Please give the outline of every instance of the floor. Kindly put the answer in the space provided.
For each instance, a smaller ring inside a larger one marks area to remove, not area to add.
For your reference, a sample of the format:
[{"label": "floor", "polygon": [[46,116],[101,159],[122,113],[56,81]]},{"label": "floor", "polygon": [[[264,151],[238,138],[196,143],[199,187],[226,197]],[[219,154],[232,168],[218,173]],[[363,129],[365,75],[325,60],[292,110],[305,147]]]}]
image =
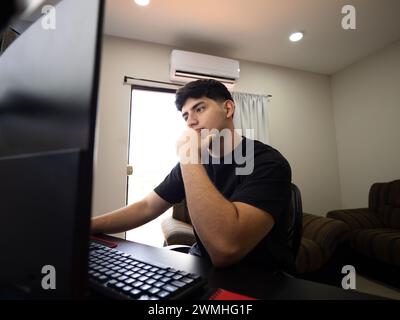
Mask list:
[{"label": "floor", "polygon": [[400,289],[395,288],[382,283],[375,280],[370,279],[363,276],[357,275],[356,278],[356,286],[357,290],[361,292],[375,295],[380,296],[387,298],[393,299],[400,300]]}]

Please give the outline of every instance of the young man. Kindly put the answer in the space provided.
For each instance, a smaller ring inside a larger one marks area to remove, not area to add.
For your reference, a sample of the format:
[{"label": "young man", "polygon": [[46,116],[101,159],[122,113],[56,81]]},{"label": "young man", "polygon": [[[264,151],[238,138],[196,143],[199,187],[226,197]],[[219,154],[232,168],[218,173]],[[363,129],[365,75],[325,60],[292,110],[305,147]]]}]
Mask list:
[{"label": "young man", "polygon": [[[224,85],[214,80],[199,80],[187,84],[176,92],[176,105],[187,124],[188,128],[177,142],[177,151],[180,161],[160,184],[142,200],[138,202],[92,220],[92,233],[113,233],[125,231],[139,226],[159,216],[174,204],[186,199],[189,213],[194,229],[197,241],[190,252],[210,259],[214,266],[221,267],[232,265],[241,260],[262,264],[273,269],[278,268],[290,258],[287,236],[287,217],[291,195],[291,171],[288,162],[278,151],[258,141],[248,139],[235,132],[233,122],[235,105],[231,95]],[[243,152],[246,166],[249,170],[243,167]]]}]

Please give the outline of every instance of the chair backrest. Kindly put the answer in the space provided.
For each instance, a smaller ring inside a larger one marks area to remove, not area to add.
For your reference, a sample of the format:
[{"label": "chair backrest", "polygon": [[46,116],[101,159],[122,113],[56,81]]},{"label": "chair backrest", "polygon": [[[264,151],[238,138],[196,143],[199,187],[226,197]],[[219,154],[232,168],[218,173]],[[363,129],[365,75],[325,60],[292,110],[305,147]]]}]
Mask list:
[{"label": "chair backrest", "polygon": [[185,223],[192,224],[191,220],[186,203],[186,202],[185,198],[182,202],[178,203],[173,206],[173,211],[172,216],[173,218]]},{"label": "chair backrest", "polygon": [[296,185],[292,183],[291,186],[291,200],[289,214],[289,225],[288,234],[289,244],[292,251],[293,259],[293,264],[295,263],[301,242],[302,234],[302,225],[303,215],[301,195],[300,191]]}]

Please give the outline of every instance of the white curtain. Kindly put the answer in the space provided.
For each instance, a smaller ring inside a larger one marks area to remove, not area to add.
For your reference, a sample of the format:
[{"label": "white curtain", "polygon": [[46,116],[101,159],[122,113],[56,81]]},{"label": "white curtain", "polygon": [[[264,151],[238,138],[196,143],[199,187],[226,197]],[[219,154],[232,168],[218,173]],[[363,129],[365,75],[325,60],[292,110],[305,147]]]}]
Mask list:
[{"label": "white curtain", "polygon": [[[268,96],[236,92],[231,92],[236,106],[233,120],[236,129],[242,129],[242,134],[248,138],[258,140],[269,145],[268,117],[267,119]],[[251,131],[246,131],[246,129],[254,129]],[[251,132],[253,132],[253,136],[251,136]]]}]

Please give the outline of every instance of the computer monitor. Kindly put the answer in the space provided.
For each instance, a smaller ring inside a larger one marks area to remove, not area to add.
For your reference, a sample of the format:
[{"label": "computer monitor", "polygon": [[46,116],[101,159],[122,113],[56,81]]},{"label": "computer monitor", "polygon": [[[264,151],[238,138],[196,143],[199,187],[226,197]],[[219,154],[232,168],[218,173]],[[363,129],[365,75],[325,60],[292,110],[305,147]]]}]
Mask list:
[{"label": "computer monitor", "polygon": [[91,209],[94,142],[98,91],[103,9],[103,0],[63,0],[55,6],[54,28],[45,28],[42,19],[38,20],[9,46],[0,58],[0,244],[0,298],[78,298],[84,295],[86,287],[88,250]]}]

